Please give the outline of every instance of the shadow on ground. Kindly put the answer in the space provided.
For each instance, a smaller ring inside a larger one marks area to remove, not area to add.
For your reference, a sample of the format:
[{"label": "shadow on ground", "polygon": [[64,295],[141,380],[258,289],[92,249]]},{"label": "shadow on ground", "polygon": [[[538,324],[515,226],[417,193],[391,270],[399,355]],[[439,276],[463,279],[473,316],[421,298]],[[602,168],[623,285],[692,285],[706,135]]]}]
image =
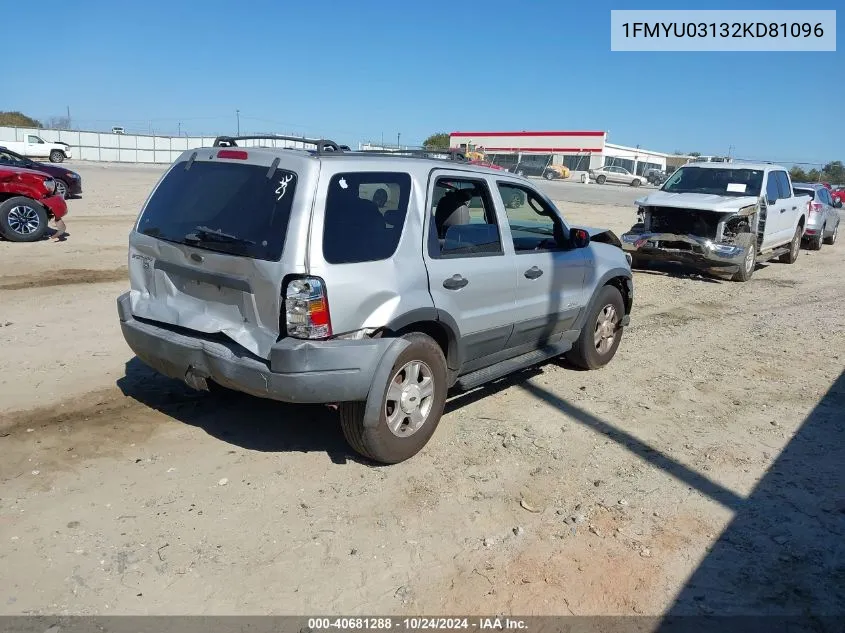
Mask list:
[{"label": "shadow on ground", "polygon": [[[360,456],[350,449],[341,431],[337,412],[328,406],[316,405],[295,405],[259,398],[233,391],[223,391],[211,393],[195,391],[182,382],[162,376],[135,357],[125,364],[125,374],[115,382],[123,394],[180,422],[200,428],[213,437],[241,448],[263,452],[325,452],[334,463],[341,464],[352,461],[372,466],[379,466]],[[467,393],[451,393],[445,408],[444,415],[501,391],[542,372],[541,367],[518,373]]]},{"label": "shadow on ground", "polygon": [[845,629],[845,376],[843,372],[807,418],[748,498],[739,505],[735,517],[680,592],[669,611],[670,615],[698,614],[808,616],[809,630],[828,631]]},{"label": "shadow on ground", "polygon": [[341,432],[336,412],[325,406],[311,405],[291,405],[234,392],[208,393],[195,391],[183,383],[160,375],[135,357],[126,363],[124,376],[116,382],[123,394],[186,424],[200,428],[213,437],[245,449],[266,452],[326,452],[333,462],[343,464],[349,460],[362,461],[349,448]]}]

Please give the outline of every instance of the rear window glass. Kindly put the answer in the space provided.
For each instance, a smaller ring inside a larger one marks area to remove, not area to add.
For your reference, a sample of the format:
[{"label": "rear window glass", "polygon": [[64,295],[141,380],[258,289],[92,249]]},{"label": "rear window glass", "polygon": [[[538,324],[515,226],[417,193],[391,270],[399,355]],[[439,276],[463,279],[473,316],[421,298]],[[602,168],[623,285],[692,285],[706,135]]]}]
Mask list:
[{"label": "rear window glass", "polygon": [[208,250],[266,260],[277,261],[281,256],[297,181],[295,173],[278,168],[270,175],[268,167],[246,164],[198,161],[185,168],[188,163],[179,163],[171,169],[159,185],[145,207],[138,226],[139,232],[163,240],[191,245]]},{"label": "rear window glass", "polygon": [[795,187],[794,192],[796,196],[808,196],[812,198],[815,198],[816,193],[814,189]]},{"label": "rear window glass", "polygon": [[353,263],[382,260],[391,257],[397,248],[406,217],[411,186],[410,176],[406,173],[382,172],[352,172],[333,175],[329,184],[326,203],[323,238],[323,254],[326,261],[333,264]]}]

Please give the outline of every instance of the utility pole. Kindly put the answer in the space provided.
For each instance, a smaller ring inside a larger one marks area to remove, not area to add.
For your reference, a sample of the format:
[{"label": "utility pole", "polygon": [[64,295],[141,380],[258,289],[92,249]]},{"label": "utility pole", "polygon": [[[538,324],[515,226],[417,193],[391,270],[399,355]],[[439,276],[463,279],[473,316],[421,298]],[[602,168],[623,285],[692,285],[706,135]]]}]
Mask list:
[{"label": "utility pole", "polygon": [[71,129],[71,118],[69,105],[65,107],[67,108],[67,121],[68,129]]},{"label": "utility pole", "polygon": [[397,149],[401,149],[401,142],[400,144],[401,133],[397,133]]},{"label": "utility pole", "polygon": [[734,146],[732,145],[729,146],[728,159],[731,159]]},{"label": "utility pole", "polygon": [[239,109],[236,110],[237,124],[237,135],[240,136],[240,132]]},{"label": "utility pole", "polygon": [[180,137],[181,137],[181,122],[178,122],[178,131],[177,136]]}]

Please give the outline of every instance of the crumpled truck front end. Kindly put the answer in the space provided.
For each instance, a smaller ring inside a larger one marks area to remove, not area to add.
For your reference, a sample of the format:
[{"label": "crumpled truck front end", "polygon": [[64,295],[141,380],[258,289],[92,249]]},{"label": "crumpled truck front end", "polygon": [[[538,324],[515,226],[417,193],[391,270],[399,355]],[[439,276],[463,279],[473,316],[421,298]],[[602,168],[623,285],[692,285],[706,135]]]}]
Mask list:
[{"label": "crumpled truck front end", "polygon": [[728,273],[738,271],[745,261],[746,251],[735,239],[742,233],[757,233],[757,205],[747,205],[733,211],[679,208],[660,206],[640,206],[638,223],[621,236],[623,250],[631,256],[635,265],[653,261],[678,263],[696,268]]}]

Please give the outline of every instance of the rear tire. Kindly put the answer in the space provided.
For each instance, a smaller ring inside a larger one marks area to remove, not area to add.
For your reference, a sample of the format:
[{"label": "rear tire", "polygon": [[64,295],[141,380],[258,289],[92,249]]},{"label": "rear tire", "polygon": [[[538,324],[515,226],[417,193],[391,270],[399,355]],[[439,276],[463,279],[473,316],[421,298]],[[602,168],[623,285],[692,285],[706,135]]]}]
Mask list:
[{"label": "rear tire", "polygon": [[821,250],[823,241],[824,229],[823,227],[819,234],[810,237],[808,241],[808,249],[813,251],[817,251]]},{"label": "rear tire", "polygon": [[49,159],[50,161],[56,163],[60,163],[64,161],[66,155],[62,151],[58,150],[53,150],[50,152]]},{"label": "rear tire", "polygon": [[607,181],[606,176],[602,175],[599,175],[596,179],[596,183],[599,184],[603,184]]},{"label": "rear tire", "polygon": [[828,245],[834,245],[837,239],[839,223],[838,222],[834,228],[832,235],[828,237],[824,238],[824,243]]},{"label": "rear tire", "polygon": [[750,233],[740,233],[736,239],[736,245],[744,247],[744,258],[739,270],[730,278],[734,281],[743,282],[750,280],[756,267],[757,247],[755,237]]},{"label": "rear tire", "polygon": [[578,367],[589,370],[597,369],[607,364],[614,356],[621,341],[623,330],[620,324],[625,313],[622,295],[616,287],[607,285],[601,288],[578,338],[570,351],[565,354],[567,360]]},{"label": "rear tire", "polygon": [[778,261],[782,263],[791,264],[795,263],[800,253],[800,248],[803,229],[803,225],[799,224],[796,229],[795,234],[790,244],[789,251],[778,258]]},{"label": "rear tire", "polygon": [[638,179],[634,179],[631,184],[634,187],[638,187],[641,185],[641,181]]},{"label": "rear tire", "polygon": [[550,181],[555,179],[555,173],[551,171],[547,171],[543,174],[545,179]]},{"label": "rear tire", "polygon": [[9,199],[0,204],[0,235],[13,242],[34,242],[42,239],[47,231],[49,218],[43,206],[30,198],[20,196]]},{"label": "rear tire", "polygon": [[391,369],[387,384],[371,385],[371,396],[377,392],[381,402],[377,420],[366,420],[366,402],[344,402],[339,407],[342,432],[352,449],[366,458],[385,464],[393,464],[407,460],[418,453],[427,443],[436,429],[444,410],[447,388],[447,367],[442,349],[432,338],[424,334],[414,332],[403,336],[410,344],[399,356]]}]

